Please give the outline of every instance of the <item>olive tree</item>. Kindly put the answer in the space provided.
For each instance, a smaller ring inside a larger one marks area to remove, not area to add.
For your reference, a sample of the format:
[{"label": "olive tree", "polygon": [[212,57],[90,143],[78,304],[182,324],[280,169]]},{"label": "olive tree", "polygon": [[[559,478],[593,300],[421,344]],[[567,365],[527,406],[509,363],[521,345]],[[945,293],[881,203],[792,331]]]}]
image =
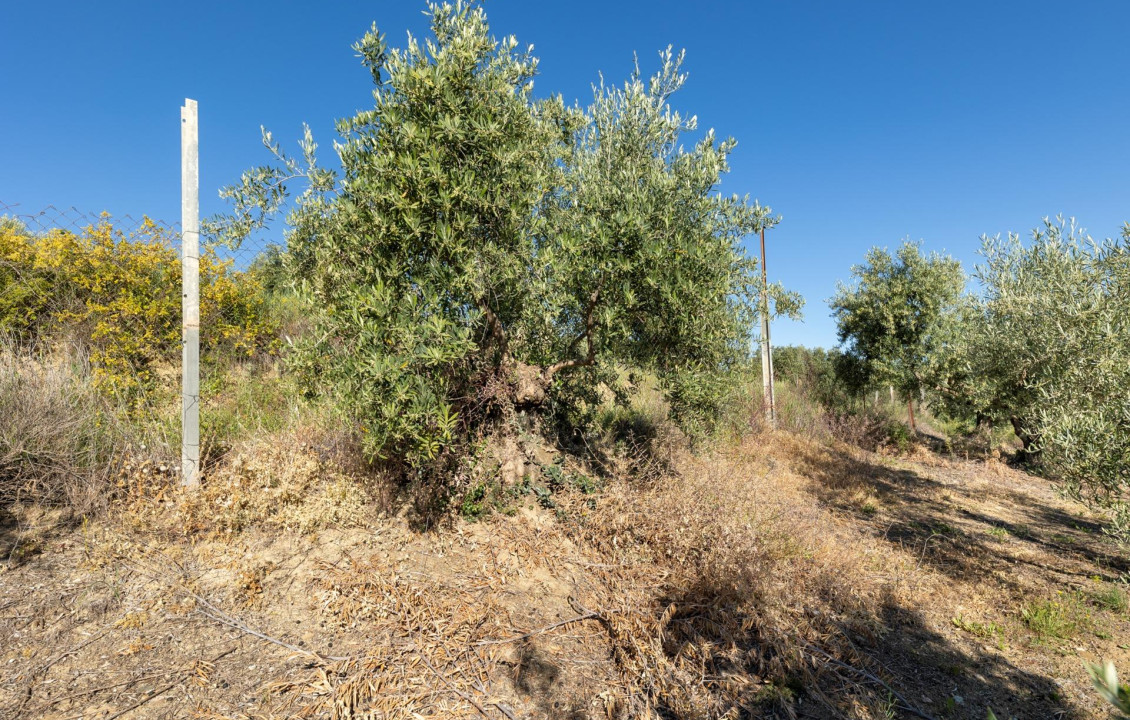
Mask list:
[{"label": "olive tree", "polygon": [[[559,96],[534,97],[537,60],[512,37],[493,38],[483,9],[475,3],[429,4],[433,36],[392,50],[375,26],[355,46],[375,85],[373,107],[338,123],[340,172],[320,167],[309,129],[301,143],[302,158],[291,158],[265,133],[276,164],[253,169],[222,193],[233,202],[233,212],[210,225],[220,241],[234,243],[262,226],[271,214],[288,204],[287,262],[292,278],[316,311],[317,333],[303,357],[313,383],[338,394],[357,423],[369,454],[424,465],[479,428],[520,411],[536,416],[556,408],[563,416],[597,400],[600,384],[622,394],[618,369],[645,368],[655,372],[678,420],[690,427],[709,423],[721,399],[725,373],[747,361],[759,294],[754,262],[742,250],[744,236],[777,220],[759,204],[716,192],[735,143],[708,132],[688,146],[683,139],[697,122],[674,111],[669,101],[685,82],[680,55],[666,51],[653,78],[635,71],[623,85],[597,84],[589,107],[568,106]],[[777,311],[798,310],[799,298],[774,287]]]},{"label": "olive tree", "polygon": [[974,273],[982,288],[974,300],[974,308],[962,323],[968,340],[959,355],[965,385],[978,412],[1011,421],[1030,459],[1059,480],[1071,496],[1111,510],[1124,535],[1130,528],[1127,498],[1130,485],[1130,316],[1130,225],[1124,229],[1121,239],[1096,242],[1072,222],[1046,220],[1027,243],[1012,233],[1005,239],[983,237],[982,262]]},{"label": "olive tree", "polygon": [[957,260],[940,254],[923,255],[917,244],[906,242],[892,255],[887,249],[873,248],[867,253],[865,263],[852,268],[853,284],[840,284],[830,303],[837,324],[838,338],[844,349],[844,366],[853,368],[853,384],[857,386],[890,384],[907,403],[911,428],[915,429],[913,402],[925,389],[932,360],[942,342],[949,334],[946,326],[952,309],[958,302],[964,286],[964,274]]}]

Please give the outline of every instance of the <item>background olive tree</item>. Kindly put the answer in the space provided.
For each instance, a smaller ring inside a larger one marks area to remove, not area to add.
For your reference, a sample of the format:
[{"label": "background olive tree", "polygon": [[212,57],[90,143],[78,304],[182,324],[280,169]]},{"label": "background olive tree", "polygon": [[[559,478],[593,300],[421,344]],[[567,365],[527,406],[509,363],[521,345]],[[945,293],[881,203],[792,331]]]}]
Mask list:
[{"label": "background olive tree", "polygon": [[839,366],[844,369],[845,380],[858,390],[877,385],[891,385],[907,403],[911,429],[915,429],[913,402],[926,387],[932,363],[941,345],[952,334],[947,326],[964,287],[964,274],[959,263],[952,258],[935,254],[924,256],[917,244],[906,242],[893,255],[885,249],[873,248],[868,252],[865,262],[852,268],[852,285],[841,284],[830,302],[844,354]]},{"label": "background olive tree", "polygon": [[[237,243],[289,202],[286,267],[317,317],[317,331],[298,356],[312,386],[335,393],[357,423],[370,456],[402,459],[415,468],[431,464],[471,435],[523,411],[532,416],[554,415],[575,428],[599,398],[600,386],[624,397],[621,368],[654,371],[678,421],[688,428],[708,428],[723,398],[726,374],[747,361],[759,296],[755,263],[742,250],[743,237],[774,219],[766,208],[716,191],[735,143],[708,132],[688,146],[683,139],[697,124],[671,108],[670,99],[684,84],[680,55],[664,52],[660,70],[648,80],[637,69],[622,86],[599,84],[589,107],[567,106],[560,97],[536,98],[532,89],[538,61],[513,38],[494,39],[481,6],[463,2],[430,6],[433,37],[391,50],[375,27],[355,45],[375,84],[374,107],[338,123],[340,172],[320,167],[309,129],[301,145],[303,158],[289,158],[266,132],[264,140],[279,162],[245,172],[240,183],[223,191],[235,210],[210,225],[220,242]],[[774,287],[777,312],[796,312],[800,298]]]}]

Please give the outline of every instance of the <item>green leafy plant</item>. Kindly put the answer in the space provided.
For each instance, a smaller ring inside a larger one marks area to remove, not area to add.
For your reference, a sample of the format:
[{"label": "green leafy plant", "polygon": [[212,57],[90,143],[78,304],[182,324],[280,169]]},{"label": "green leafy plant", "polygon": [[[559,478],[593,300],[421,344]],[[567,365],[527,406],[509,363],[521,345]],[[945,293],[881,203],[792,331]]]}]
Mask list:
[{"label": "green leafy plant", "polygon": [[[766,207],[714,193],[735,143],[708,132],[688,147],[681,140],[698,122],[673,110],[668,101],[684,85],[680,54],[662,53],[660,70],[648,80],[637,69],[621,87],[600,83],[588,108],[566,106],[560,97],[537,99],[531,94],[538,61],[512,37],[493,38],[483,9],[475,3],[429,4],[433,37],[391,50],[375,27],[354,46],[375,82],[374,106],[338,123],[340,174],[317,166],[315,144],[307,128],[300,159],[287,156],[267,132],[263,139],[279,163],[249,171],[225,192],[235,211],[208,224],[218,241],[235,245],[291,201],[285,265],[317,316],[317,330],[300,363],[313,385],[334,392],[358,423],[368,455],[402,462],[412,469],[441,468],[458,445],[516,412],[560,419],[572,433],[600,402],[600,385],[626,395],[619,368],[644,368],[654,373],[677,422],[690,431],[709,431],[725,392],[727,373],[747,362],[759,296],[755,264],[741,249],[744,236],[778,221]],[[796,313],[800,298],[774,286],[775,312]],[[288,188],[301,179],[307,187],[295,197]]]},{"label": "green leafy plant", "polygon": [[1088,663],[1086,667],[1099,694],[1124,716],[1130,717],[1130,687],[1119,682],[1117,672],[1113,664],[1109,660],[1102,663]]},{"label": "green leafy plant", "polygon": [[877,385],[891,385],[907,403],[911,430],[916,430],[912,404],[924,391],[932,360],[938,353],[938,347],[950,334],[951,308],[957,304],[964,285],[964,274],[959,263],[948,256],[922,254],[918,245],[907,241],[893,255],[885,249],[874,248],[868,252],[865,263],[852,268],[854,283],[850,286],[841,284],[830,303],[836,321],[839,340],[844,344],[844,354],[839,364],[841,381],[859,391]]},{"label": "green leafy plant", "polygon": [[477,484],[469,489],[464,495],[460,509],[460,513],[467,519],[476,519],[483,515],[487,510],[487,506],[486,502],[488,491],[488,487],[484,484]]}]

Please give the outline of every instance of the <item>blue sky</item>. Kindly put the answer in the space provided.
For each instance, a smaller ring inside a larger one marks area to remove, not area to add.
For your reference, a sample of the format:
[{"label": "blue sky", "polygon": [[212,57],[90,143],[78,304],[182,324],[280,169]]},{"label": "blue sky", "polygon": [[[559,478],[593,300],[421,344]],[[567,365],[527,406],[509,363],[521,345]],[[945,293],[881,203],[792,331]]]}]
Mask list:
[{"label": "blue sky", "polygon": [[[616,82],[628,75],[636,51],[645,70],[655,68],[657,51],[669,44],[687,49],[688,84],[674,104],[739,143],[722,190],[758,197],[785,218],[768,236],[770,277],[805,295],[805,322],[780,322],[773,331],[776,344],[832,345],[836,334],[824,302],[871,245],[895,245],[907,237],[972,264],[981,233],[1028,232],[1045,215],[1074,215],[1095,236],[1113,236],[1130,216],[1130,60],[1125,45],[1130,3],[1116,2],[680,2],[666,1],[535,3],[518,0],[487,0],[487,10],[496,34],[515,34],[542,59],[537,90],[587,102],[599,71]],[[375,20],[393,45],[402,45],[406,31],[425,32],[424,2],[105,2],[7,3],[0,15],[6,30],[0,48],[0,201],[30,212],[49,204],[179,220],[179,107],[186,96],[200,101],[202,213],[223,210],[215,191],[267,157],[258,142],[261,123],[292,148],[307,120],[326,151],[333,137],[332,121],[369,105],[371,83],[349,47]]]}]

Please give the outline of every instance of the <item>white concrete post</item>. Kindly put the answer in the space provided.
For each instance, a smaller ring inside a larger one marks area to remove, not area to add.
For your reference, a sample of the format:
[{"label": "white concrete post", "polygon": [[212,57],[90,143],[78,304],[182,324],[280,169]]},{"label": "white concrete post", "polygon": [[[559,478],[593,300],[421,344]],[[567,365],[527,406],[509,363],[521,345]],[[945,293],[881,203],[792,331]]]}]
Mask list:
[{"label": "white concrete post", "polygon": [[189,487],[199,486],[200,435],[199,418],[200,385],[199,372],[200,318],[199,311],[199,240],[200,230],[199,207],[198,110],[196,100],[186,99],[181,111],[182,219],[182,338],[183,345],[182,364],[182,484]]}]

